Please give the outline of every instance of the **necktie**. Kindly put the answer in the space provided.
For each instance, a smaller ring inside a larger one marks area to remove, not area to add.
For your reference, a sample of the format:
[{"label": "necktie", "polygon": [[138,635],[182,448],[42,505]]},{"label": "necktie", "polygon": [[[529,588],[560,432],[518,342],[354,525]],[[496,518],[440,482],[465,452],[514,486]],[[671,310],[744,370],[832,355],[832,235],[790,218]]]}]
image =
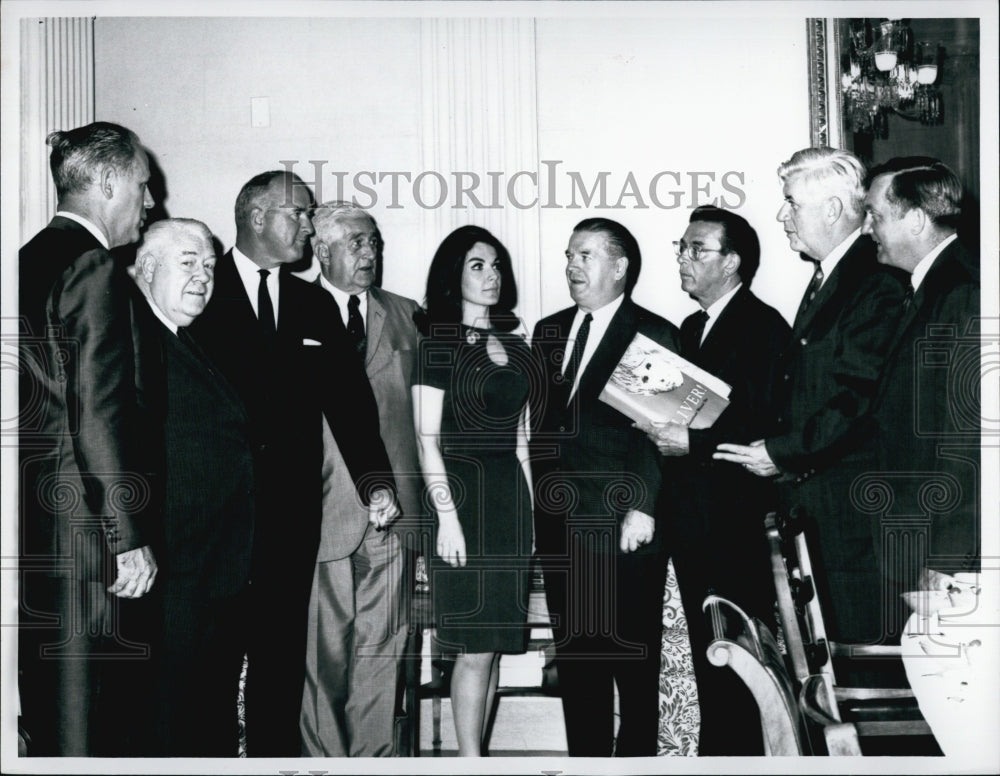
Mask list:
[{"label": "necktie", "polygon": [[592,315],[587,312],[577,333],[573,349],[564,375],[565,383],[571,392],[576,377],[589,334]]},{"label": "necktie", "polygon": [[913,285],[909,285],[903,297],[902,306],[904,313],[909,309],[913,301],[914,297],[914,290],[912,286]]},{"label": "necktie", "polygon": [[348,315],[347,330],[350,340],[360,356],[364,359],[366,341],[365,336],[364,323],[360,311],[360,298],[356,295],[350,295],[348,302]]},{"label": "necktie", "polygon": [[262,269],[258,271],[260,276],[260,281],[258,289],[258,320],[263,334],[268,337],[272,336],[276,333],[274,310],[272,302],[267,285],[267,279],[270,274],[270,270]]},{"label": "necktie", "polygon": [[708,313],[704,310],[699,310],[694,316],[693,330],[692,334],[693,338],[693,345],[695,350],[700,348],[705,328],[709,319]]},{"label": "necktie", "polygon": [[815,270],[812,278],[806,290],[795,319],[798,320],[811,304],[821,287],[825,275],[818,260],[815,264]]}]

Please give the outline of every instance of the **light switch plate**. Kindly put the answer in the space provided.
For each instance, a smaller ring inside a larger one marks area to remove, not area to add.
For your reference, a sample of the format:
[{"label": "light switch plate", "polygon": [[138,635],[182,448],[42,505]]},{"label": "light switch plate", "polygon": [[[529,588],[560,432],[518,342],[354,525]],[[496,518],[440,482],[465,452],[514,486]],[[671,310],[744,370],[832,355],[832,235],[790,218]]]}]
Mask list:
[{"label": "light switch plate", "polygon": [[269,99],[266,97],[253,97],[251,100],[251,123],[252,127],[270,127],[270,122]]}]

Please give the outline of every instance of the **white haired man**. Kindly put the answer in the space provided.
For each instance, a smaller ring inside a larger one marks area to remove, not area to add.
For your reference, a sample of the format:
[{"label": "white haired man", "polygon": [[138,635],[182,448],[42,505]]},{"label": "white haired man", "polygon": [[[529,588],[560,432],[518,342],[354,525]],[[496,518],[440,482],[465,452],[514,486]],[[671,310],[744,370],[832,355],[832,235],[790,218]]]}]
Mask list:
[{"label": "white haired man", "polygon": [[329,433],[324,437],[324,497],[321,536],[310,604],[305,690],[300,723],[305,756],[391,756],[396,754],[394,724],[412,582],[412,552],[418,550],[422,484],[414,430],[411,386],[419,336],[412,316],[420,308],[416,302],[377,287],[383,244],[377,224],[365,210],[347,202],[328,202],[314,209],[312,247],[322,272],[316,283],[328,292],[338,308],[333,322],[348,336],[367,375],[378,406],[381,436],[391,463],[402,517],[386,532],[370,522],[368,511],[358,502],[338,445]]},{"label": "white haired man", "polygon": [[213,293],[216,256],[210,231],[203,223],[187,219],[167,219],[150,225],[137,251],[135,280],[142,297],[135,302],[134,329],[138,355],[137,383],[146,418],[148,462],[162,524],[155,548],[161,564],[159,638],[153,652],[156,694],[149,711],[156,723],[155,743],[148,753],[163,756],[235,756],[238,751],[237,695],[250,613],[247,604],[254,525],[254,468],[248,416],[239,396],[188,334],[186,328],[202,313]]},{"label": "white haired man", "polygon": [[[777,170],[783,185],[784,202],[777,214],[793,250],[816,266],[794,321],[790,340],[779,360],[773,402],[778,417],[773,433],[749,445],[719,444],[715,457],[741,464],[751,473],[766,477],[779,475],[779,499],[784,512],[804,513],[810,527],[810,546],[826,584],[818,584],[831,637],[840,641],[876,643],[884,639],[882,589],[873,536],[875,518],[857,506],[851,490],[856,475],[871,468],[871,451],[862,442],[863,416],[870,405],[902,307],[904,280],[897,270],[878,266],[873,242],[860,232],[864,221],[865,167],[852,153],[833,148],[809,148],[797,152]],[[858,681],[871,681],[868,669],[854,674]]]}]

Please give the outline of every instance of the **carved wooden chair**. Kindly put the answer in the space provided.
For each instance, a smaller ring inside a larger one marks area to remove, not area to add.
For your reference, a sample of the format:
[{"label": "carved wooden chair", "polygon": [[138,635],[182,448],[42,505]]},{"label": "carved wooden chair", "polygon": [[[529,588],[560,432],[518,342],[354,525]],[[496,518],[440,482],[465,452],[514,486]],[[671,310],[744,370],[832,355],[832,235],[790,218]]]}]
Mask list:
[{"label": "carved wooden chair", "polygon": [[[709,595],[702,605],[710,622],[714,637],[708,648],[707,658],[713,665],[731,668],[749,689],[757,703],[760,714],[765,753],[770,756],[787,756],[826,753],[837,755],[861,755],[856,728],[852,724],[840,721],[836,705],[827,703],[822,676],[808,677],[804,684],[797,683],[789,673],[784,658],[771,631],[760,620],[752,619],[737,605],[719,596]],[[808,730],[810,726],[821,731],[825,743],[822,752],[815,752]]]},{"label": "carved wooden chair", "polygon": [[828,639],[816,583],[816,571],[812,564],[802,514],[797,512],[785,520],[772,512],[765,520],[777,600],[779,620],[794,678],[800,689],[801,697],[810,698],[809,708],[821,708],[840,718],[853,723],[862,739],[878,736],[931,736],[930,728],[920,714],[912,691],[904,688],[870,687],[849,687],[838,684],[833,662],[834,656],[845,659],[874,657],[902,659],[899,646],[846,644]]}]

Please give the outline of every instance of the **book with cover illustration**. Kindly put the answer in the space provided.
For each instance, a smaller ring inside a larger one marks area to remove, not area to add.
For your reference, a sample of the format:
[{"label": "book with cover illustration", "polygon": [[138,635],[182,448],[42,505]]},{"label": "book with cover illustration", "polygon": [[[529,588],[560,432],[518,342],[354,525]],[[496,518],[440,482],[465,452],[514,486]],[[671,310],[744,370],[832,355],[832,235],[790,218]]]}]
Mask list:
[{"label": "book with cover illustration", "polygon": [[729,404],[731,386],[642,334],[637,332],[598,398],[638,422],[675,422],[696,429],[709,428]]}]

